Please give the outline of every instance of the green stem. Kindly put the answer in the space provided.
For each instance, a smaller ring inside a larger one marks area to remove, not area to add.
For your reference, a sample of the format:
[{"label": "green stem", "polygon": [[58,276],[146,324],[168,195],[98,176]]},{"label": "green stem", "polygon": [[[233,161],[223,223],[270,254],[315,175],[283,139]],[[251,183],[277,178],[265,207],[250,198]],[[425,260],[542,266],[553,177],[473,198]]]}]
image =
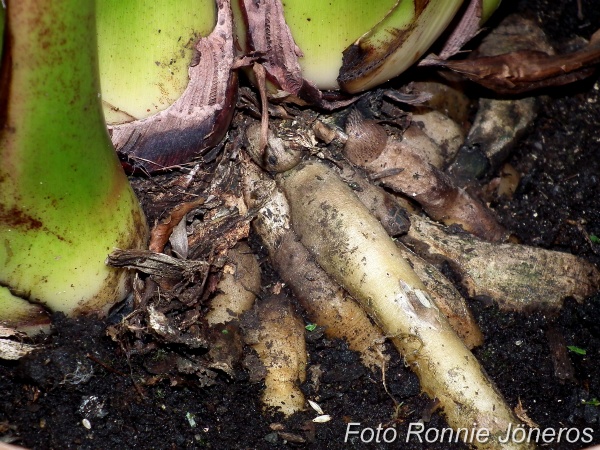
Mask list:
[{"label": "green stem", "polygon": [[144,243],[147,231],[142,211],[121,168],[107,133],[101,108],[95,30],[95,4],[93,0],[19,0],[8,3],[0,98],[0,160],[0,284],[8,288],[14,296],[43,304],[50,309],[72,313],[106,310],[107,305],[122,298],[127,292],[127,277],[125,273],[106,266],[104,260],[114,247],[139,247]]}]

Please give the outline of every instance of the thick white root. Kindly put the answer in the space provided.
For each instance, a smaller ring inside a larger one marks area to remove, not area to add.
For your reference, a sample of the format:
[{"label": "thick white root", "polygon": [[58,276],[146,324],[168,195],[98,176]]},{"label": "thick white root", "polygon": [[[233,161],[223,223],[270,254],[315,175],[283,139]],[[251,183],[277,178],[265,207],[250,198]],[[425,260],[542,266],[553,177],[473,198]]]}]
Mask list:
[{"label": "thick white root", "polygon": [[250,309],[256,299],[256,295],[260,290],[261,276],[259,264],[252,251],[245,242],[239,242],[228,254],[228,261],[222,278],[217,287],[220,292],[211,300],[210,309],[206,316],[209,325],[223,324],[233,320],[238,320],[242,313]]},{"label": "thick white root", "polygon": [[513,310],[552,309],[560,308],[564,299],[570,296],[580,301],[600,290],[600,271],[592,264],[571,254],[515,244],[497,244],[486,242],[466,234],[451,234],[445,227],[418,216],[411,216],[411,230],[404,240],[419,254],[433,263],[446,259],[461,276],[463,285],[467,288],[470,296],[485,296],[496,300],[501,308]]},{"label": "thick white root", "polygon": [[265,389],[262,398],[265,407],[273,407],[280,411],[287,416],[304,409],[305,405],[304,396],[298,386],[305,381],[306,375],[307,355],[305,346],[304,327],[302,322],[296,315],[292,308],[288,299],[281,295],[274,295],[256,303],[256,307],[244,316],[242,324],[245,340],[257,353],[266,370],[265,383]]},{"label": "thick white root", "polygon": [[465,300],[452,283],[433,265],[414,253],[401,243],[397,242],[398,248],[402,257],[406,259],[425,286],[431,298],[439,310],[447,319],[452,328],[462,340],[465,345],[470,349],[479,346],[483,343],[484,339],[483,335],[470,310]]},{"label": "thick white root", "polygon": [[[398,248],[403,258],[408,260],[414,271],[426,287],[437,307],[447,318],[452,327],[469,349],[481,345],[483,341],[483,336],[468,307],[465,300],[455,287],[434,265],[429,263],[414,253],[399,242],[397,242]],[[352,187],[354,192],[359,199],[379,221],[390,237],[406,233],[409,228],[409,221],[404,206],[382,188],[372,184],[348,165],[350,164],[338,163],[341,167],[341,177]]]},{"label": "thick white root", "polygon": [[531,444],[499,443],[508,428],[520,425],[518,420],[472,354],[465,346],[433,303],[423,284],[378,222],[360,202],[349,187],[331,170],[322,164],[313,162],[301,165],[281,177],[278,181],[290,203],[292,223],[302,242],[314,256],[322,268],[357,300],[395,344],[419,378],[423,389],[430,397],[438,399],[448,422],[455,429],[463,428],[481,430],[491,436],[486,442],[474,442],[479,448],[530,448]]},{"label": "thick white root", "polygon": [[253,223],[255,229],[269,253],[271,263],[284,282],[288,284],[312,321],[325,328],[325,334],[330,338],[345,339],[350,349],[359,353],[363,364],[372,369],[381,368],[387,360],[383,343],[385,339],[380,329],[372,324],[365,311],[316,264],[313,258],[299,240],[291,228],[289,221],[289,205],[283,194],[275,185],[274,181],[266,177],[252,165],[246,165],[244,172],[244,180],[246,191],[246,200],[250,208],[261,206]]}]

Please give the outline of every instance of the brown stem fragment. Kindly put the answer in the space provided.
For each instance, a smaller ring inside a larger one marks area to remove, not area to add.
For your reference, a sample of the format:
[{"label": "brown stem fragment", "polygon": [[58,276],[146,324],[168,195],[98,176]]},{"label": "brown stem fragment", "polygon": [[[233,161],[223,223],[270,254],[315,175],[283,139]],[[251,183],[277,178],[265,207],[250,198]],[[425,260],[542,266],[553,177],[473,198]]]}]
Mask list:
[{"label": "brown stem fragment", "polygon": [[237,96],[237,73],[233,70],[234,62],[233,27],[230,0],[217,0],[218,14],[217,25],[209,36],[198,41],[195,49],[197,55],[189,69],[189,84],[178,100],[166,109],[150,117],[119,125],[108,126],[113,144],[131,170],[137,169],[148,172],[155,172],[188,162],[219,143],[227,131],[232,118]]},{"label": "brown stem fragment", "polygon": [[422,205],[429,216],[446,224],[458,224],[471,233],[484,239],[495,242],[505,240],[508,233],[498,222],[491,211],[482,203],[464,190],[455,186],[449,176],[430,164],[413,148],[402,141],[385,135],[385,130],[372,121],[364,120],[356,110],[349,115],[346,127],[348,138],[344,151],[350,161],[373,174],[384,173],[392,174],[381,178],[382,184],[394,190],[405,194]]},{"label": "brown stem fragment", "polygon": [[177,282],[184,280],[190,281],[202,279],[207,270],[209,265],[206,261],[186,260],[178,259],[162,253],[158,253],[147,250],[127,250],[115,249],[107,258],[106,263],[111,266],[116,267],[123,267],[137,270],[150,275],[158,280]]},{"label": "brown stem fragment", "polygon": [[256,77],[258,86],[261,104],[261,130],[259,142],[259,151],[262,153],[267,144],[268,136],[268,125],[269,121],[268,108],[268,101],[266,87],[266,72],[264,68],[261,64],[255,63],[253,65],[253,71]]}]

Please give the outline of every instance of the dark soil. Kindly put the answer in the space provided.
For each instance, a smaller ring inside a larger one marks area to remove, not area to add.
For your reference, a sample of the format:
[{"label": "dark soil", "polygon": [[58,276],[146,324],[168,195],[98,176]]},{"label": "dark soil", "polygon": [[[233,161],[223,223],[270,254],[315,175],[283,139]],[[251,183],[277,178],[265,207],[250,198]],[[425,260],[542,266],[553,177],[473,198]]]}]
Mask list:
[{"label": "dark soil", "polygon": [[[409,424],[424,420],[429,428],[445,428],[445,423],[430,400],[420,392],[418,381],[397,355],[391,362],[385,377],[386,391],[381,374],[368,372],[343,342],[331,342],[317,332],[307,332],[311,374],[320,373],[318,384],[310,380],[304,386],[305,393],[333,418],[328,423],[312,423],[317,413],[310,409],[289,419],[262,413],[260,401],[261,383],[251,383],[241,374],[233,379],[221,373],[211,387],[201,387],[194,376],[155,377],[155,364],[161,357],[160,347],[146,354],[127,353],[106,334],[107,324],[89,319],[69,320],[56,316],[53,334],[44,340],[45,348],[17,362],[0,361],[0,438],[34,449],[219,448],[385,448],[386,444],[364,444],[355,436],[344,442],[349,422],[360,423],[360,428],[393,427],[399,436],[391,448],[422,449],[466,449],[463,444],[404,442]],[[542,428],[578,430],[543,448],[558,449],[580,449],[600,441],[600,294],[580,304],[566,298],[564,308],[556,315],[506,313],[484,301],[468,300],[485,335],[485,344],[474,352],[511,406],[521,403],[528,417]],[[524,176],[513,199],[503,199],[494,205],[503,223],[525,244],[569,252],[600,265],[600,244],[591,236],[600,236],[600,81],[597,76],[574,85],[549,91],[533,128],[518,144],[509,162]],[[575,36],[589,37],[600,25],[600,10],[594,0],[583,1],[584,20],[577,19],[577,1],[533,0],[503,6],[502,14],[515,10],[536,16],[555,44],[564,45]],[[572,352],[561,356],[551,350],[557,347],[574,346],[585,351],[585,355]]]}]

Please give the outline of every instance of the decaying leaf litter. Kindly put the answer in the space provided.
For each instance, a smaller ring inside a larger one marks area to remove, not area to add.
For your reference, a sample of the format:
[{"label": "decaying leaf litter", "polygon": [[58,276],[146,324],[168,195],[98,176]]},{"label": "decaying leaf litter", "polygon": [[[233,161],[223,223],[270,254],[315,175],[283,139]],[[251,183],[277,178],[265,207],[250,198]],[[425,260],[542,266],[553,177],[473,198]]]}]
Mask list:
[{"label": "decaying leaf litter", "polygon": [[[148,181],[157,194],[151,201],[156,208],[155,217],[167,223],[170,217],[176,222],[177,213],[169,212],[181,209],[183,201],[190,207],[187,213],[188,231],[192,242],[194,234],[200,234],[204,239],[196,239],[195,244],[188,249],[188,259],[203,261],[197,267],[190,269],[187,264],[181,264],[181,271],[171,277],[150,276],[144,280],[151,288],[155,282],[159,289],[146,288],[145,293],[155,291],[153,298],[144,297],[138,291],[137,306],[149,305],[147,310],[137,308],[125,323],[129,339],[146,338],[143,330],[147,330],[160,340],[189,344],[189,336],[198,336],[197,319],[201,317],[203,305],[217,286],[220,268],[227,265],[227,250],[248,233],[250,221],[256,216],[256,211],[244,209],[239,179],[237,159],[245,138],[243,131],[249,119],[240,116],[232,133],[217,159],[212,162],[214,169],[207,165],[198,167],[195,178],[190,178],[185,174],[174,178],[171,182],[175,195],[171,192],[167,193],[168,187],[158,185],[155,178]],[[203,381],[210,380],[209,372],[213,375],[227,366],[217,359],[207,362],[206,357],[176,359],[181,372],[196,373]],[[334,168],[340,153],[335,149],[330,155],[321,143],[307,148],[307,152],[332,159]],[[181,230],[174,232],[170,247],[176,249],[175,239],[181,240]],[[294,112],[304,117],[300,111],[289,107],[286,113]],[[248,102],[255,105],[259,102],[251,95]],[[314,121],[315,117],[309,113],[306,122]],[[173,313],[185,310],[184,317]],[[177,250],[178,261],[181,262],[181,253]],[[385,107],[398,108],[394,103]],[[265,296],[265,292],[257,292],[258,296]],[[192,294],[185,294],[191,286]],[[158,310],[151,305],[156,302]],[[237,136],[235,129],[242,131]],[[211,340],[207,347],[214,346]],[[152,214],[152,208],[146,208]],[[199,196],[206,200],[199,201]]]},{"label": "decaying leaf litter", "polygon": [[[451,225],[459,225],[463,230],[468,231],[485,240],[493,242],[505,242],[508,238],[509,232],[497,222],[492,212],[472,194],[454,183],[451,177],[443,173],[443,166],[447,164],[442,160],[437,167],[420,152],[414,150],[408,137],[403,136],[404,129],[397,123],[391,125],[397,129],[384,129],[376,121],[362,118],[359,108],[369,101],[378,101],[367,96],[353,104],[349,114],[338,116],[338,125],[345,120],[345,133],[338,130],[340,138],[328,140],[333,148],[319,147],[319,142],[313,131],[314,123],[321,132],[327,127],[320,118],[313,113],[306,113],[299,110],[295,111],[289,106],[283,110],[283,115],[288,117],[288,124],[276,125],[273,118],[269,124],[274,136],[265,135],[265,113],[261,111],[262,126],[249,125],[246,117],[238,118],[237,129],[240,133],[235,137],[235,131],[231,134],[229,144],[237,142],[249,150],[250,155],[257,165],[272,172],[285,171],[312,153],[314,157],[331,160],[335,166],[335,160],[345,156],[353,163],[370,171],[373,178],[378,180],[385,186],[416,201],[430,217]],[[450,262],[459,266],[458,273],[462,270],[474,275],[463,279],[468,283],[472,278],[483,278],[482,284],[487,290],[478,292],[471,287],[470,295],[486,295],[493,299],[497,291],[505,294],[501,300],[504,307],[519,309],[544,309],[560,307],[561,300],[567,296],[584,298],[596,291],[600,275],[594,266],[574,258],[567,262],[562,261],[562,255],[556,254],[556,272],[566,267],[573,269],[573,275],[566,275],[563,279],[555,277],[551,279],[556,282],[551,289],[547,289],[548,278],[543,277],[543,272],[553,265],[547,261],[553,260],[552,254],[536,254],[535,249],[529,249],[534,255],[515,256],[514,247],[509,247],[502,253],[507,255],[508,261],[497,265],[489,256],[496,256],[500,247],[494,248],[479,259],[479,267],[470,271],[464,268],[466,261],[458,262],[456,258]],[[255,215],[275,216],[279,213],[285,217],[291,213],[267,209],[256,200],[266,195],[263,190],[270,188],[265,184],[261,185],[259,180],[253,180],[254,186],[245,194],[247,199],[245,207],[233,199],[233,208],[238,215],[238,237],[244,237],[249,223]],[[277,387],[277,375],[270,379],[268,374],[267,390],[280,391],[281,398],[268,400],[272,395],[265,393],[266,405],[277,406],[288,415],[303,409],[304,400],[301,394],[289,394],[287,389],[281,386]],[[311,227],[303,227],[301,232],[297,224],[284,224],[276,221],[271,227],[278,234],[277,226],[284,229],[294,228],[301,242],[317,228],[317,235],[322,234],[324,223],[317,222]],[[233,154],[227,158],[228,167],[223,170],[231,176],[232,163],[236,158],[244,163],[235,167],[241,169],[242,173],[255,170],[250,168],[251,163],[239,152],[240,148],[232,144],[230,148]],[[528,295],[524,298],[523,291],[517,288],[515,294],[508,296],[506,288],[493,286],[511,284],[510,280],[506,281],[508,270],[516,267],[527,272],[515,276],[514,285],[524,285]],[[281,349],[276,349],[273,356],[262,354],[263,362],[266,361],[267,374],[276,366],[283,370],[283,363],[272,360]],[[492,410],[499,411],[498,406],[494,406],[487,412],[481,412],[479,418],[468,419],[465,423],[453,422],[454,427],[460,427],[472,421],[486,424],[484,417],[489,419]],[[320,255],[339,251],[318,246],[308,252],[323,266],[324,260],[319,259]],[[423,357],[424,353],[422,345],[426,345],[419,336],[423,332],[405,331],[409,335],[415,333],[412,339],[416,339],[422,343],[411,351]],[[275,241],[270,252],[272,259],[281,243],[280,236],[272,238],[262,233],[262,240]],[[298,373],[291,378],[285,377],[292,385],[300,383],[305,379],[303,366]],[[443,389],[430,388],[429,394],[433,397],[444,397]],[[285,196],[293,203],[292,197],[300,191],[296,188],[287,191]],[[413,234],[412,249],[418,249],[422,240]],[[393,338],[397,336],[398,331],[392,331],[384,325],[384,333]],[[322,321],[318,311],[313,309],[314,316],[309,318],[317,323]],[[258,98],[250,99],[250,103],[262,106],[264,111],[264,98],[259,102]],[[432,360],[446,360],[442,352],[439,356],[426,356]],[[295,288],[290,276],[286,278],[292,289],[300,292],[301,288]],[[342,278],[335,277],[337,282],[347,289],[351,285],[346,285]],[[195,283],[193,276],[188,275],[184,278],[186,283]],[[368,314],[376,318],[379,313],[367,307]],[[410,115],[404,114],[406,118],[405,122],[406,128],[410,128]],[[406,359],[408,347],[398,345]],[[476,326],[468,335],[478,336],[479,331]],[[548,299],[548,293],[557,294],[558,300]],[[436,331],[434,335],[439,336],[439,325],[431,325]],[[477,242],[470,240],[468,246],[477,248]],[[208,296],[211,285],[218,290],[218,285],[215,281],[209,284]],[[302,203],[311,202],[305,193],[302,199]],[[385,366],[385,357],[382,352],[380,366]],[[201,286],[206,287],[207,276],[202,278]],[[427,375],[422,375],[421,382],[427,384]],[[352,315],[341,311],[337,313],[342,317]],[[537,279],[540,284],[540,291],[534,286]],[[372,341],[374,345],[379,345],[381,338]],[[335,135],[336,124],[329,126]],[[312,189],[328,190],[327,184],[322,187]],[[296,359],[291,357],[282,358],[288,362]],[[336,228],[345,227],[344,223],[337,223]],[[220,368],[220,362],[213,362],[215,368]],[[171,215],[170,219],[177,223],[176,216]],[[463,404],[468,403],[466,398],[458,401]],[[211,249],[210,258],[215,256],[214,249]],[[349,290],[356,297],[359,291]],[[285,272],[284,264],[280,264],[280,270]],[[484,272],[492,274],[488,277],[480,274]],[[383,323],[381,318],[374,320],[379,324]],[[233,368],[227,368],[226,372],[233,373]],[[221,257],[227,248],[221,248]],[[497,266],[501,267],[495,273],[493,268]],[[445,409],[446,414],[452,415],[449,409]],[[175,238],[171,245],[175,251]],[[519,277],[526,278],[525,282],[518,280]],[[450,160],[453,155],[443,155]],[[331,274],[332,267],[328,267],[327,272]],[[249,207],[259,211],[250,212]],[[377,266],[367,270],[366,275]],[[466,258],[471,263],[475,258]],[[260,201],[267,202],[271,201],[267,198]],[[275,209],[281,209],[282,205],[277,205]],[[485,123],[480,126],[484,128],[489,124]],[[251,135],[258,133],[258,139]],[[416,363],[415,368],[424,365]],[[353,215],[352,209],[346,214]],[[336,256],[332,261],[340,261]],[[244,311],[240,311],[233,315],[239,315]],[[295,404],[295,408],[290,408],[290,404]],[[508,421],[517,420],[513,418],[507,418]],[[420,299],[423,303],[430,300]],[[403,141],[404,146],[397,147]],[[519,25],[512,25],[514,30]],[[505,425],[501,425],[499,429],[502,430]],[[337,246],[343,245],[340,240]],[[388,121],[395,120],[391,116]],[[240,190],[236,194],[240,198]],[[426,243],[423,247],[431,247]],[[454,416],[461,417],[465,413]],[[226,196],[231,200],[230,193]],[[194,313],[194,319],[199,316]],[[298,208],[299,204],[290,211]],[[280,67],[276,63],[273,67]],[[471,282],[471,286],[478,282]],[[464,304],[461,309],[466,310]],[[336,188],[331,187],[334,193]],[[244,333],[248,336],[249,330]],[[191,230],[195,228],[192,223]],[[344,337],[343,333],[337,335]],[[425,256],[426,251],[420,256]],[[300,353],[305,353],[301,348]],[[293,120],[290,124],[290,116]],[[384,195],[383,191],[378,195]],[[343,238],[345,242],[349,238]],[[430,268],[430,272],[436,269]],[[555,270],[550,269],[551,274]],[[366,355],[363,359],[369,359]],[[396,209],[401,208],[394,205]],[[480,386],[477,381],[475,385]],[[194,235],[193,230],[190,235]],[[307,238],[309,243],[311,238]]]}]

